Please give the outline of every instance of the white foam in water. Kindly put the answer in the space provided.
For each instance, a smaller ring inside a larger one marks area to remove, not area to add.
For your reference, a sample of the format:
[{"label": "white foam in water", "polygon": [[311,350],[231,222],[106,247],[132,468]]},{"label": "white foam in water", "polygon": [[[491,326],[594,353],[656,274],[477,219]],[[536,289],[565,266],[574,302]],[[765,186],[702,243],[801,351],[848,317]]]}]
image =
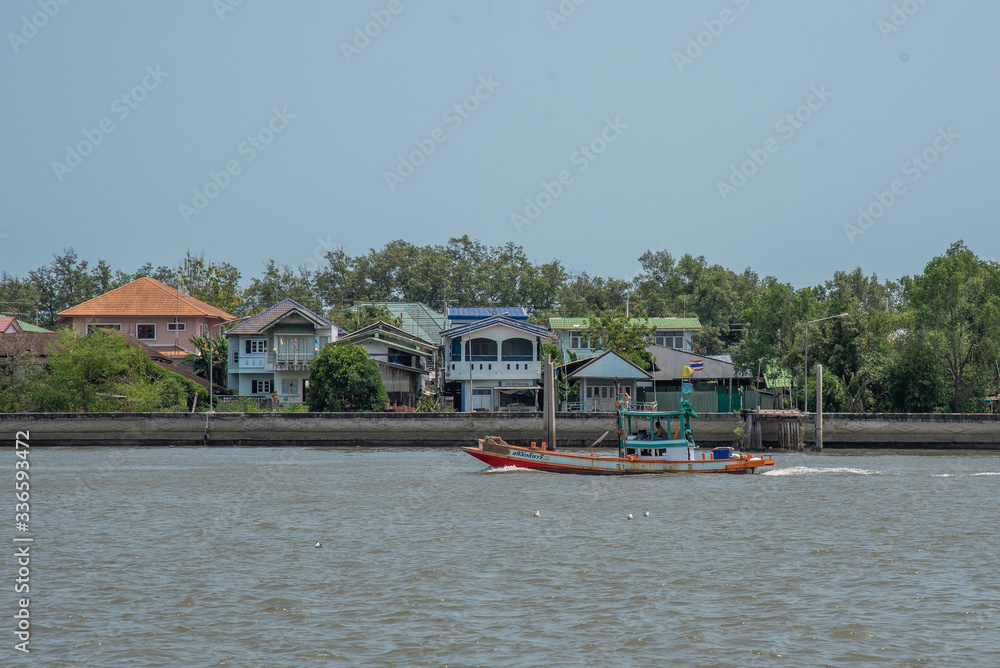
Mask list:
[{"label": "white foam in water", "polygon": [[1000,475],[1000,472],[980,472],[976,473],[973,473],[972,476],[991,476]]},{"label": "white foam in water", "polygon": [[930,477],[955,477],[955,475],[953,474],[934,474]]},{"label": "white foam in water", "polygon": [[800,466],[795,466],[791,467],[766,471],[760,475],[775,476],[796,475],[814,473],[845,473],[861,475],[875,475],[881,473],[877,471],[844,467],[819,468]]},{"label": "white foam in water", "polygon": [[506,465],[506,466],[495,468],[491,467],[482,471],[484,473],[497,474],[527,472],[533,473],[538,471],[533,469],[518,467],[514,465]]}]

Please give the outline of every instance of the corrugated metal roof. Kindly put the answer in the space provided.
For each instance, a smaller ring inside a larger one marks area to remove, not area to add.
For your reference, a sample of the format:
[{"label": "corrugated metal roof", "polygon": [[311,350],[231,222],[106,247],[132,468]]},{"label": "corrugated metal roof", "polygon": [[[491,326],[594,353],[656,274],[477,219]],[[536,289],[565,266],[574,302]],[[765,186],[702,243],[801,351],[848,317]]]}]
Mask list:
[{"label": "corrugated metal roof", "polygon": [[[697,317],[652,317],[643,319],[637,318],[630,318],[631,322],[644,322],[659,329],[701,329],[702,325]],[[570,329],[585,329],[589,327],[590,318],[549,318],[549,328],[553,330]]]},{"label": "corrugated metal roof", "polygon": [[448,309],[448,318],[453,319],[460,318],[464,319],[469,318],[485,318],[497,315],[504,315],[509,318],[514,319],[527,319],[528,315],[522,307],[452,307]]},{"label": "corrugated metal roof", "polygon": [[18,320],[19,325],[24,332],[43,333],[49,333],[52,331],[29,323],[27,323],[24,321]]},{"label": "corrugated metal roof", "polygon": [[521,321],[514,320],[501,316],[493,316],[484,319],[458,325],[441,332],[442,336],[447,336],[451,337],[460,335],[498,324],[502,324],[517,329],[545,338],[548,334],[548,330],[544,327]]},{"label": "corrugated metal roof", "polygon": [[302,315],[319,323],[326,327],[332,326],[329,321],[290,298],[286,298],[277,304],[225,332],[225,336],[246,335],[258,334],[281,317],[294,310],[299,311]]}]

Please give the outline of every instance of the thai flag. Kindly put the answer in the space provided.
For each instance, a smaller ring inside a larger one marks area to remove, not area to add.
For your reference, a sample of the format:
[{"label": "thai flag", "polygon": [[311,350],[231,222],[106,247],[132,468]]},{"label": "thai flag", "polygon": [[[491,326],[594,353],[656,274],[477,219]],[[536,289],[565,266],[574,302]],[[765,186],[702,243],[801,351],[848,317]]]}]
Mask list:
[{"label": "thai flag", "polygon": [[699,371],[704,369],[704,365],[702,360],[691,360],[689,365],[693,371]]}]

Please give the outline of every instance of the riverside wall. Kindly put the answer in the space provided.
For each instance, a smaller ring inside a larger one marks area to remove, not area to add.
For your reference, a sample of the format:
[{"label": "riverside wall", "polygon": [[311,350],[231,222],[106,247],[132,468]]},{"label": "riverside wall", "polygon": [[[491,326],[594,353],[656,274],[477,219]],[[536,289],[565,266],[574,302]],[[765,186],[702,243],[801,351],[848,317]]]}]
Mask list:
[{"label": "riverside wall", "polygon": [[[518,444],[543,441],[544,427],[540,413],[367,413],[281,414],[195,413],[153,413],[145,414],[0,414],[0,430],[5,444],[12,444],[16,431],[29,431],[31,446],[336,446],[359,447],[400,446],[455,446],[475,444],[477,438],[490,434]],[[968,414],[824,414],[824,448],[923,448],[1000,450],[1000,415]],[[605,432],[610,432],[601,446],[616,446],[616,425],[614,413],[558,413],[556,421],[559,447],[587,447]],[[697,444],[706,448],[733,444],[733,431],[740,423],[739,416],[731,414],[703,414],[692,423]],[[802,418],[801,430],[807,448],[813,445],[812,415]],[[777,441],[775,425],[764,425],[762,436],[765,447]]]}]

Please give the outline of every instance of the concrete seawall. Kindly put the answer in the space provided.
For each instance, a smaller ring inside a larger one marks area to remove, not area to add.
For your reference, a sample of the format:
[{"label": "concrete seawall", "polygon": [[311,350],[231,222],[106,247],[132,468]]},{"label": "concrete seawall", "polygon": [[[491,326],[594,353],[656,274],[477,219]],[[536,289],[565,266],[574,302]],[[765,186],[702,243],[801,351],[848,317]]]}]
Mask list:
[{"label": "concrete seawall", "polygon": [[[454,446],[474,444],[476,439],[488,434],[500,436],[513,443],[541,442],[544,432],[541,414],[505,413],[382,413],[364,414],[338,413],[318,414],[152,413],[148,414],[0,414],[0,430],[6,443],[12,443],[16,431],[29,431],[31,446],[192,446]],[[923,448],[1000,450],[1000,415],[962,414],[824,414],[824,448]],[[616,423],[613,413],[557,413],[557,435],[559,447],[587,447],[605,431],[610,431],[602,446],[615,446]],[[695,438],[701,447],[731,445],[740,417],[730,414],[703,414],[693,422]],[[808,447],[814,439],[811,416],[802,421],[802,432]],[[776,440],[766,426],[762,435],[765,445]]]}]

